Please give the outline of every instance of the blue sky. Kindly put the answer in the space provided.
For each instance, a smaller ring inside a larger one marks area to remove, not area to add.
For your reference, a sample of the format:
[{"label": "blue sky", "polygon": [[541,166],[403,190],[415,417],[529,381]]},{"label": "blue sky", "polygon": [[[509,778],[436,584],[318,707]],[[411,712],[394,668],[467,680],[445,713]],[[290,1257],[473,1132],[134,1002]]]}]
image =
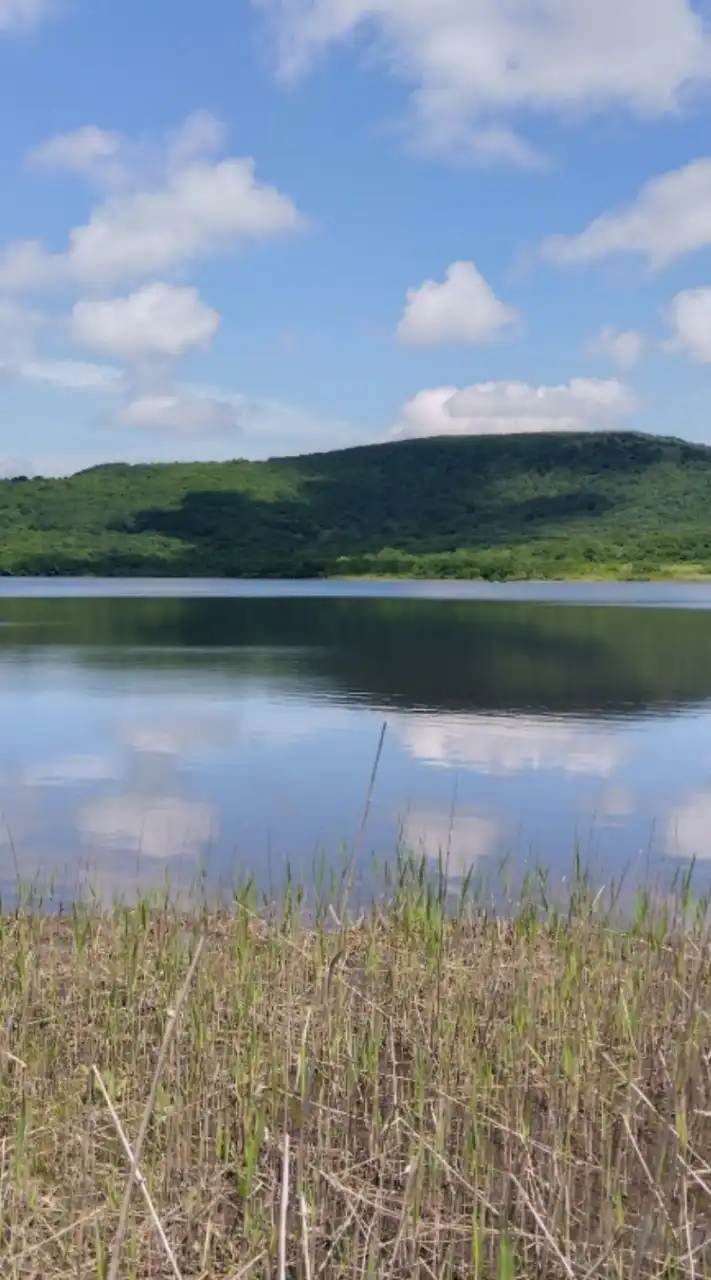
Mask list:
[{"label": "blue sky", "polygon": [[0,0],[0,398],[0,471],[66,472],[104,460],[261,457],[442,432],[480,433],[620,425],[711,441],[711,10],[686,0],[354,0],[14,0]]}]

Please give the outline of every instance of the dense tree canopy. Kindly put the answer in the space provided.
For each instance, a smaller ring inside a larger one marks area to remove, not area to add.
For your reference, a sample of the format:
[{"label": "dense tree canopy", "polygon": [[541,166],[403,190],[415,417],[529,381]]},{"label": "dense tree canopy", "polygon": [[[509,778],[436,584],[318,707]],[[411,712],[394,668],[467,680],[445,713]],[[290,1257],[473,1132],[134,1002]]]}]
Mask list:
[{"label": "dense tree canopy", "polygon": [[422,577],[521,578],[696,576],[711,573],[711,449],[675,440],[616,431],[612,433],[437,439],[396,443],[259,463],[244,462],[99,466],[65,479],[17,479],[0,482],[0,572],[7,574],[192,575],[255,577],[381,575]]}]

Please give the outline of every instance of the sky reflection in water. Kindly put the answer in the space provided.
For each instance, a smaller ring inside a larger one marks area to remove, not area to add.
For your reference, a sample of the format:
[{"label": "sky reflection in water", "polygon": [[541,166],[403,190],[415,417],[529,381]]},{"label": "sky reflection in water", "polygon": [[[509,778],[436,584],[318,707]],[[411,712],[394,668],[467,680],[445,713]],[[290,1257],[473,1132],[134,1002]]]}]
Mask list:
[{"label": "sky reflection in water", "polygon": [[371,857],[391,858],[400,842],[431,857],[448,847],[452,872],[539,860],[558,876],[570,868],[576,844],[601,878],[662,868],[666,874],[711,850],[711,616],[697,594],[694,609],[602,608],[518,600],[406,599],[379,592],[345,597],[333,588],[319,598],[263,593],[247,597],[40,598],[33,583],[23,597],[0,599],[0,878],[7,898],[17,880],[56,874],[66,894],[86,873],[102,893],[130,893],[137,884],[190,883],[202,867],[213,884],[253,873],[264,887],[281,883],[287,861],[306,880],[321,855],[335,863],[356,832],[382,720],[389,724],[360,870],[367,879]]}]

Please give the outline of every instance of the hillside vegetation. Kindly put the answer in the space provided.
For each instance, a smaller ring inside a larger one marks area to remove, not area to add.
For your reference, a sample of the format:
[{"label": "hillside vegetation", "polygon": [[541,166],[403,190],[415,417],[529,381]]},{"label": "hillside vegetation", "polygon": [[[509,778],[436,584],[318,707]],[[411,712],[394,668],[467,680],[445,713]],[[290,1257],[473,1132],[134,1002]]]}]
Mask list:
[{"label": "hillside vegetation", "polygon": [[276,577],[375,575],[426,577],[525,578],[703,576],[711,571],[711,448],[671,439],[620,432],[615,433],[436,439],[395,443],[258,463],[248,462],[99,466],[66,478],[0,481],[0,573]]}]

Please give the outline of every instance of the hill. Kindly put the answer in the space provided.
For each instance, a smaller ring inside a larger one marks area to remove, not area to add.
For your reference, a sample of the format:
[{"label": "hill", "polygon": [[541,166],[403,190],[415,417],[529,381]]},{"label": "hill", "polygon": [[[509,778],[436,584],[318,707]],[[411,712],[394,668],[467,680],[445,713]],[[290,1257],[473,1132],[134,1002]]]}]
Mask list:
[{"label": "hill", "polygon": [[395,443],[258,463],[244,462],[99,466],[64,479],[8,480],[0,483],[0,574],[182,575],[290,577],[375,574],[424,577],[541,578],[693,576],[711,574],[711,448],[671,439],[621,432],[598,434],[536,435],[489,438],[443,438]]}]

